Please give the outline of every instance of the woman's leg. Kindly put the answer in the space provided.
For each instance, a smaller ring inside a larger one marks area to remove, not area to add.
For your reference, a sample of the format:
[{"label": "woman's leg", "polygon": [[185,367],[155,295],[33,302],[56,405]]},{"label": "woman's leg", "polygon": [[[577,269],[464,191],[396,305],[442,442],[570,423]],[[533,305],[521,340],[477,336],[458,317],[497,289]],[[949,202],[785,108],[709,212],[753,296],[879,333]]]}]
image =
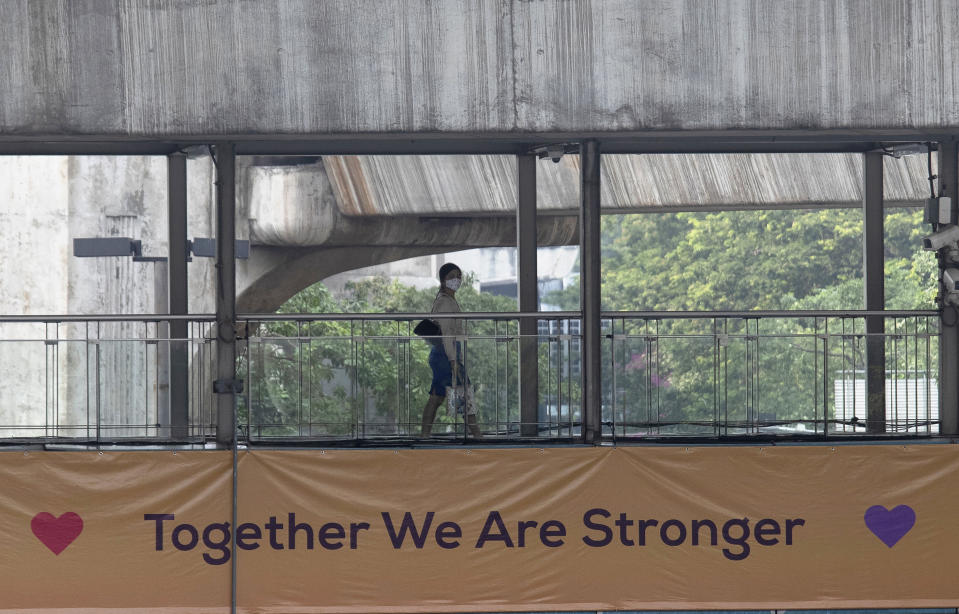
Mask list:
[{"label": "woman's leg", "polygon": [[452,371],[447,357],[441,346],[434,345],[428,359],[433,375],[430,390],[430,395],[423,411],[421,436],[426,437],[430,436],[437,409],[445,400],[446,387],[451,385]]},{"label": "woman's leg", "polygon": [[430,394],[429,398],[423,410],[422,425],[421,435],[424,437],[430,436],[437,409],[442,404],[446,397],[434,394]]},{"label": "woman's leg", "polygon": [[470,433],[472,437],[478,439],[483,437],[482,431],[481,431],[477,421],[477,416],[474,414],[468,414],[466,418],[467,425],[469,429]]},{"label": "woman's leg", "polygon": [[[463,346],[460,342],[455,343],[457,358],[457,372],[453,379],[457,385],[462,385],[472,391],[470,380],[466,372],[465,362],[463,357],[465,352]],[[478,439],[484,437],[479,427],[476,414],[465,414],[465,422],[471,437]]]}]

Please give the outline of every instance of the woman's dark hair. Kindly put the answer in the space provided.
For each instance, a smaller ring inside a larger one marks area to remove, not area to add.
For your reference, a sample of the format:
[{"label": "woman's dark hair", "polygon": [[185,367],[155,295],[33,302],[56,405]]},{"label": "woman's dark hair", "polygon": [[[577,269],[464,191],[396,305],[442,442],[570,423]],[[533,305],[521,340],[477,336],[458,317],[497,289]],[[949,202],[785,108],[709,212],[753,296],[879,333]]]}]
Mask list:
[{"label": "woman's dark hair", "polygon": [[461,269],[456,265],[452,263],[444,263],[439,270],[439,281],[443,282],[447,275],[453,271],[459,271],[462,273]]}]

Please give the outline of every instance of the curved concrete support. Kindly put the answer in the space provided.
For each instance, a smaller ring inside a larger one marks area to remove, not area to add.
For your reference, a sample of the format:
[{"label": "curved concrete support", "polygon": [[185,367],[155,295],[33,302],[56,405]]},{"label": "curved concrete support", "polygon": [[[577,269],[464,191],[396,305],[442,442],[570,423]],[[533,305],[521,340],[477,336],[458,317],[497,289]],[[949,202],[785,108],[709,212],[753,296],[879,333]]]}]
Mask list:
[{"label": "curved concrete support", "polygon": [[247,164],[240,170],[241,189],[237,192],[243,208],[248,211],[250,240],[255,244],[282,247],[295,247],[325,244],[335,231],[335,220],[339,211],[335,196],[322,163],[318,162],[314,164],[290,166],[262,166]]},{"label": "curved concrete support", "polygon": [[[325,162],[286,166],[261,166],[246,163],[239,172],[241,185],[239,209],[249,215],[249,236],[253,246],[249,261],[238,263],[238,311],[252,313],[272,312],[302,289],[335,274],[354,269],[408,258],[478,247],[516,246],[516,216],[508,210],[476,217],[468,210],[458,216],[400,215],[344,215],[341,211],[339,194],[330,183]],[[577,240],[578,224],[576,216],[543,216],[538,223],[538,244],[542,246],[574,244]],[[455,158],[433,166],[436,180],[443,184],[446,167],[471,163],[461,158]]]},{"label": "curved concrete support", "polygon": [[[476,247],[515,246],[516,218],[486,218],[478,220],[441,218],[428,219],[409,217],[389,219],[336,216],[335,239],[331,238],[324,247],[283,248],[263,246],[254,246],[249,260],[238,267],[238,312],[267,313],[274,311],[296,293],[312,284],[338,273],[363,267],[419,256],[442,253]],[[550,216],[539,219],[537,244],[542,246],[574,244],[578,239],[578,219],[571,216]]]}]

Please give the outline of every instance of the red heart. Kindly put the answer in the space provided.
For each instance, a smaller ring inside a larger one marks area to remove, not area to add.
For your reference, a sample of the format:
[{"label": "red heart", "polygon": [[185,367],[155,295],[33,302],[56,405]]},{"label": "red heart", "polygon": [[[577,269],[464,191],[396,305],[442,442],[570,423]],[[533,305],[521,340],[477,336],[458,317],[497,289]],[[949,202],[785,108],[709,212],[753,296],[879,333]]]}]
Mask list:
[{"label": "red heart", "polygon": [[31,528],[36,537],[56,555],[58,555],[77,538],[83,529],[83,522],[80,516],[73,512],[67,512],[56,518],[51,514],[44,511],[34,516],[31,522]]}]

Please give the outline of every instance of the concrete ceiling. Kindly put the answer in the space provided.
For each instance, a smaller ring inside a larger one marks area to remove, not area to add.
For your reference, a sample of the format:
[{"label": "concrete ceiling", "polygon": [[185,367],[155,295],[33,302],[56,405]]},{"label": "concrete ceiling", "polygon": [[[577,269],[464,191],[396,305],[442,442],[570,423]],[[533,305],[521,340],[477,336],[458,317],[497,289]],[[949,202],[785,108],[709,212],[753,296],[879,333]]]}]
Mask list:
[{"label": "concrete ceiling", "polygon": [[702,1],[696,0],[628,0],[533,2],[525,0],[273,0],[266,2],[47,0],[5,0],[0,3],[0,153],[162,153],[187,144],[226,140],[240,142],[239,153],[519,153],[529,144],[594,136],[604,141],[604,151],[748,151],[831,150],[885,140],[934,140],[959,134],[959,0]]},{"label": "concrete ceiling", "polygon": [[[859,154],[664,154],[656,155],[604,155],[602,161],[602,205],[606,211],[653,211],[758,208],[844,207],[861,206],[863,199],[863,157]],[[512,156],[327,156],[322,159],[340,210],[345,215],[418,215],[437,216],[510,214],[516,210],[516,158]],[[579,208],[580,171],[578,155],[565,155],[557,164],[545,159],[537,164],[538,209],[541,213],[570,214]],[[913,155],[900,158],[884,157],[884,192],[887,205],[920,205],[929,194],[927,156]]]}]

